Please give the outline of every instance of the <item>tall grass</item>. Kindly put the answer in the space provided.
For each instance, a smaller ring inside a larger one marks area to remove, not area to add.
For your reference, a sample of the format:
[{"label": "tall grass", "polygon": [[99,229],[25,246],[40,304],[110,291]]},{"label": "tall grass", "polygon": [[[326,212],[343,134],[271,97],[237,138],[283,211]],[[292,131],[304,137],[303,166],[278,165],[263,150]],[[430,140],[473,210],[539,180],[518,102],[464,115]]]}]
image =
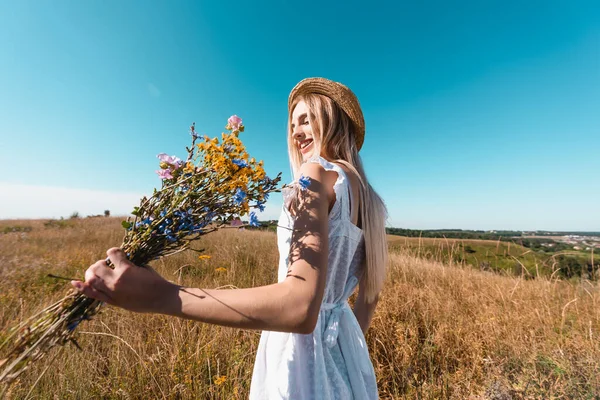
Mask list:
[{"label": "tall grass", "polygon": [[[595,398],[600,395],[600,329],[599,292],[596,284],[585,281],[574,283],[543,278],[530,280],[479,271],[454,262],[446,253],[438,259],[420,257],[412,248],[395,246],[391,253],[387,281],[367,338],[382,398],[399,399],[447,398],[462,399],[559,398]],[[53,354],[25,373],[7,394],[9,398],[25,398],[38,378],[30,398],[86,399],[91,398],[189,398],[212,399],[247,398],[259,333],[215,326],[160,316],[140,315],[108,307],[94,320],[81,326],[79,342],[84,351],[68,345],[50,365]],[[1,221],[0,231],[9,226],[30,226],[31,232],[9,230],[0,236],[0,328],[2,332],[68,290],[65,283],[46,277],[47,272],[81,278],[87,266],[104,255],[104,249],[120,244],[122,232],[117,218],[71,220],[66,224],[45,224],[41,221]],[[226,230],[209,235],[197,245],[213,258],[202,261],[191,251],[155,263],[154,267],[167,278],[185,285],[204,287],[247,287],[272,283],[276,280],[277,253],[275,235],[267,232]]]}]

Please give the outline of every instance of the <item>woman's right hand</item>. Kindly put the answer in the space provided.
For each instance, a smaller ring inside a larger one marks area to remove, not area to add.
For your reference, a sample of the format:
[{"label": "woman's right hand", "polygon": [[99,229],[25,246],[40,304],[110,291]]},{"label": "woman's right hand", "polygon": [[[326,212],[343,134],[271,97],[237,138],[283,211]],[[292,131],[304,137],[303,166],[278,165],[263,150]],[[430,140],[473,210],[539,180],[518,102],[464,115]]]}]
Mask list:
[{"label": "woman's right hand", "polygon": [[106,252],[114,266],[114,270],[106,264],[106,260],[100,260],[88,268],[85,274],[85,282],[79,281],[71,281],[72,285],[79,291],[87,296],[134,312],[153,313],[162,313],[166,311],[167,299],[177,296],[178,286],[166,280],[150,268],[139,267],[128,260],[125,253],[120,248],[111,248]]}]

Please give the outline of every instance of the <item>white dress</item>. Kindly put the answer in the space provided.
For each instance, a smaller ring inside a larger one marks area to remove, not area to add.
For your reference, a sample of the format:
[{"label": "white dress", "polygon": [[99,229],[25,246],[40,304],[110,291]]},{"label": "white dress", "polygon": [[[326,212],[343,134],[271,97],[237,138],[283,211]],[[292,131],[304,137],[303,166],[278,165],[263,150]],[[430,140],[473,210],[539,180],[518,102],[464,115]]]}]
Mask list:
[{"label": "white dress", "polygon": [[[319,157],[308,161],[321,164],[325,170],[338,172],[338,177],[334,186],[336,201],[329,215],[329,252],[326,283],[322,305],[314,332],[309,334],[303,334],[263,331],[259,342],[250,390],[250,400],[295,399],[306,400],[315,399],[378,399],[378,393],[374,371],[362,331],[347,301],[355,289],[361,275],[364,258],[364,240],[362,230],[352,223],[350,217],[350,187],[345,172],[338,166]],[[294,221],[288,210],[289,202],[296,194],[294,189],[283,189],[284,205],[278,225],[289,229],[279,227],[277,232],[279,253],[278,282],[285,280],[288,270],[288,260],[291,238],[291,230]]]}]

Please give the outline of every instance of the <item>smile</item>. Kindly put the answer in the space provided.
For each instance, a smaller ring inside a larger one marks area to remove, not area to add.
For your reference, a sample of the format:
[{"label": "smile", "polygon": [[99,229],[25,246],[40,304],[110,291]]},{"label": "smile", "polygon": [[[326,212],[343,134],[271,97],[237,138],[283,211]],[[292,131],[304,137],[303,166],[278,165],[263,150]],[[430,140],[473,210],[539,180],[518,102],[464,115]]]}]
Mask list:
[{"label": "smile", "polygon": [[304,149],[310,145],[313,141],[313,139],[307,139],[299,143],[299,146],[301,150]]}]

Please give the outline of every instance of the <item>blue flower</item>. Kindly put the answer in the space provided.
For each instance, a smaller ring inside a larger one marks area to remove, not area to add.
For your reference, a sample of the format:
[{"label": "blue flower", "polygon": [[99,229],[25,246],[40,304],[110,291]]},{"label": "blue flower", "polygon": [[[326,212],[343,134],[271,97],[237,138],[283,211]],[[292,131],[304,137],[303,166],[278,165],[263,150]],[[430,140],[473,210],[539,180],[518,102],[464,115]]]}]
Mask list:
[{"label": "blue flower", "polygon": [[265,208],[264,202],[259,202],[258,201],[257,206],[260,212],[262,212],[266,209]]},{"label": "blue flower", "polygon": [[78,319],[68,324],[67,329],[71,332],[80,324],[81,320],[82,319]]},{"label": "blue flower", "polygon": [[307,189],[311,182],[311,180],[309,177],[305,177],[303,174],[299,179],[298,182],[300,186],[301,190],[303,190],[303,191]]},{"label": "blue flower", "polygon": [[244,168],[248,166],[248,164],[245,160],[239,159],[233,159],[232,162],[236,165],[241,168]]},{"label": "blue flower", "polygon": [[235,193],[233,197],[233,201],[234,201],[236,205],[241,205],[246,197],[246,193],[242,190],[239,188],[237,188]]},{"label": "blue flower", "polygon": [[199,138],[201,136],[196,132],[195,125],[195,121],[190,127],[190,132],[191,136],[195,139]]},{"label": "blue flower", "polygon": [[259,185],[262,186],[270,186],[273,184],[273,180],[267,176],[266,175],[263,179],[259,180]]},{"label": "blue flower", "polygon": [[256,227],[260,225],[258,219],[255,212],[251,212],[249,216],[249,225],[252,226]]},{"label": "blue flower", "polygon": [[72,332],[82,321],[91,319],[87,316],[82,316],[84,317],[80,317],[72,321],[67,325],[67,329]]},{"label": "blue flower", "polygon": [[202,231],[204,227],[208,225],[208,222],[206,221],[200,221],[202,222],[198,222],[195,226],[192,227],[191,231],[194,232],[200,232]]}]

